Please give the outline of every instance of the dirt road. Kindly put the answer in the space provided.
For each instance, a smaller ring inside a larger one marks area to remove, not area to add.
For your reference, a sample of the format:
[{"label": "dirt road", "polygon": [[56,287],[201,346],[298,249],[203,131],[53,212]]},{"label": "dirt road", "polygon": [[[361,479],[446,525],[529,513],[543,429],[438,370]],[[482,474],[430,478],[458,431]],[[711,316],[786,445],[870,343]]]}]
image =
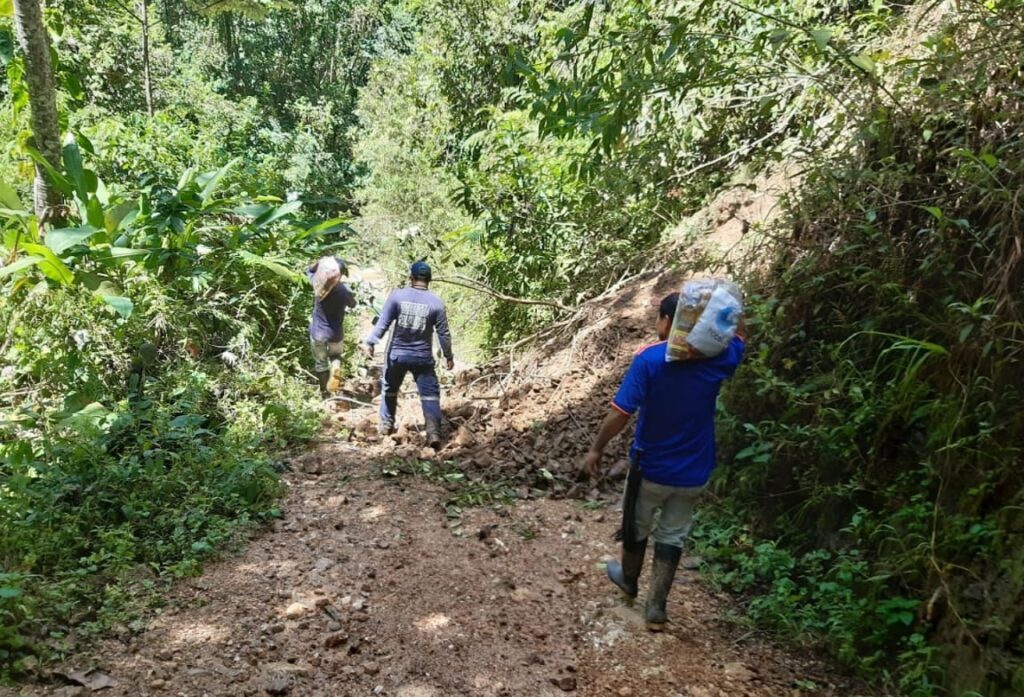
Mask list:
[{"label": "dirt road", "polygon": [[[755,695],[853,694],[821,666],[746,634],[721,619],[730,604],[701,587],[693,571],[682,574],[670,598],[671,631],[657,636],[644,631],[636,613],[623,605],[604,578],[602,561],[614,551],[615,511],[566,500],[513,500],[513,492],[460,478],[456,470],[444,477],[445,464],[395,460],[383,447],[333,443],[297,459],[288,475],[283,519],[251,541],[244,554],[210,565],[202,577],[180,582],[143,634],[105,641],[90,654],[74,657],[64,671],[97,669],[114,684],[104,695],[392,695],[398,697],[608,695],[653,695],[703,697]],[[71,686],[26,687],[21,694],[91,695],[90,689]]]}]

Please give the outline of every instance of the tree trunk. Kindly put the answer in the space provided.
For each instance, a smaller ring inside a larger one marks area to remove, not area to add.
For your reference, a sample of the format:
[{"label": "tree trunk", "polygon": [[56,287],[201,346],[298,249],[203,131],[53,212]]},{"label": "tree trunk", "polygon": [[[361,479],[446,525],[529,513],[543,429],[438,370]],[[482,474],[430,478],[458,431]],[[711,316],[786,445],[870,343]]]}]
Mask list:
[{"label": "tree trunk", "polygon": [[[40,0],[14,0],[14,21],[18,43],[25,63],[25,79],[28,86],[34,146],[51,166],[59,171],[61,166],[61,153],[54,74],[50,58],[50,50],[48,34],[43,22]],[[60,191],[49,181],[45,169],[36,162],[33,200],[35,213],[41,223],[60,224],[65,216],[64,202]]]},{"label": "tree trunk", "polygon": [[141,24],[144,78],[144,86],[147,115],[152,118],[154,114],[150,53],[149,28],[150,28],[149,15],[148,0],[141,0]]}]

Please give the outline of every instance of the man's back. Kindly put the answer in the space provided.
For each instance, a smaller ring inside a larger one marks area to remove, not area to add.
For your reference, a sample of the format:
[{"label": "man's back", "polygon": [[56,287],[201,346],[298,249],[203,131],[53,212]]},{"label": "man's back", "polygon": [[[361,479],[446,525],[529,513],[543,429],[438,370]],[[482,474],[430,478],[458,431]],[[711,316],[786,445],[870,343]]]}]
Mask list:
[{"label": "man's back", "polygon": [[347,308],[354,307],[356,303],[352,293],[343,283],[338,283],[323,298],[315,299],[310,325],[310,336],[314,341],[329,342],[337,342],[342,340],[343,332],[343,323]]},{"label": "man's back", "polygon": [[722,382],[734,373],[743,356],[744,344],[737,337],[720,356],[689,361],[665,362],[666,345],[664,341],[641,349],[637,354],[613,402],[614,407],[626,413],[638,412],[638,420],[633,449],[645,479],[670,486],[701,486],[706,483],[715,465],[715,446],[714,421],[716,401]]},{"label": "man's back", "polygon": [[393,322],[394,326],[389,344],[388,354],[393,360],[414,363],[424,363],[433,362],[432,350],[433,336],[436,329],[445,357],[451,357],[451,341],[444,302],[429,290],[410,286],[393,291],[387,300],[373,335],[378,340]]}]

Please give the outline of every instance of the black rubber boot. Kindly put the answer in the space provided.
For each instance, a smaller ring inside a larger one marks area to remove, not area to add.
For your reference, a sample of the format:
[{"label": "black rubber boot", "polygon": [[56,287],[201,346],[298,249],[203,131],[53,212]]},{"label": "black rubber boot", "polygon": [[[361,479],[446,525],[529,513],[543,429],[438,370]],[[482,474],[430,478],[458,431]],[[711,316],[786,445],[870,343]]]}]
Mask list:
[{"label": "black rubber boot", "polygon": [[606,570],[609,579],[630,599],[635,599],[638,594],[638,579],[642,569],[647,545],[646,537],[643,541],[636,542],[629,546],[623,545],[621,557],[621,562],[613,560],[608,562]]},{"label": "black rubber boot", "polygon": [[380,421],[378,425],[378,434],[382,436],[387,436],[392,434],[396,431],[393,423],[388,421]]},{"label": "black rubber boot", "polygon": [[441,434],[441,421],[434,419],[426,419],[426,438],[428,446],[436,450],[440,448],[442,439]]},{"label": "black rubber boot", "polygon": [[325,400],[329,395],[327,386],[330,375],[330,371],[316,371],[315,375],[316,375],[319,384],[321,397]]},{"label": "black rubber boot", "polygon": [[682,553],[682,548],[656,542],[654,546],[654,558],[645,614],[646,627],[652,631],[662,631],[667,623],[666,604],[668,594],[671,588]]}]

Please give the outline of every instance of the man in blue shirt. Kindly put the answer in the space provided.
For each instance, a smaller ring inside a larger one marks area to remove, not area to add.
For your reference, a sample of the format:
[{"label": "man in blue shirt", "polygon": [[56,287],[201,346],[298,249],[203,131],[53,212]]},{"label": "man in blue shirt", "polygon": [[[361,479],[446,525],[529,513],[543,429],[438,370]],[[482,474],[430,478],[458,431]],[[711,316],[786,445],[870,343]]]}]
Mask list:
[{"label": "man in blue shirt", "polygon": [[[347,274],[346,264],[343,260],[335,258],[340,274],[337,281],[329,288],[320,289],[320,293],[314,292],[314,303],[309,328],[311,350],[314,360],[314,371],[318,380],[322,396],[326,398],[328,394],[328,384],[332,370],[340,372],[340,358],[343,353],[343,326],[347,309],[356,307],[355,295],[339,279]],[[307,269],[307,277],[312,281],[322,260],[315,263]]]},{"label": "man in blue shirt", "polygon": [[416,382],[425,419],[428,446],[436,448],[440,447],[442,414],[440,406],[440,387],[435,370],[435,363],[432,351],[435,330],[449,370],[454,368],[451,336],[444,302],[428,289],[432,274],[430,266],[426,262],[418,261],[410,269],[410,285],[393,291],[388,298],[375,327],[365,343],[364,352],[372,358],[375,346],[394,323],[394,327],[386,351],[379,429],[384,436],[394,431],[398,392],[407,373],[412,373]]},{"label": "man in blue shirt", "polygon": [[661,300],[656,327],[660,341],[638,350],[581,468],[594,479],[599,476],[604,447],[626,426],[632,414],[638,414],[635,438],[631,450],[632,466],[624,500],[621,562],[608,562],[608,576],[630,599],[638,595],[637,581],[642,568],[649,535],[655,539],[652,573],[645,614],[648,629],[660,632],[667,622],[666,601],[691,524],[693,509],[716,463],[714,420],[716,401],[722,382],[734,373],[744,354],[744,341],[736,336],[719,356],[666,363],[666,345],[679,296],[676,292]]}]

